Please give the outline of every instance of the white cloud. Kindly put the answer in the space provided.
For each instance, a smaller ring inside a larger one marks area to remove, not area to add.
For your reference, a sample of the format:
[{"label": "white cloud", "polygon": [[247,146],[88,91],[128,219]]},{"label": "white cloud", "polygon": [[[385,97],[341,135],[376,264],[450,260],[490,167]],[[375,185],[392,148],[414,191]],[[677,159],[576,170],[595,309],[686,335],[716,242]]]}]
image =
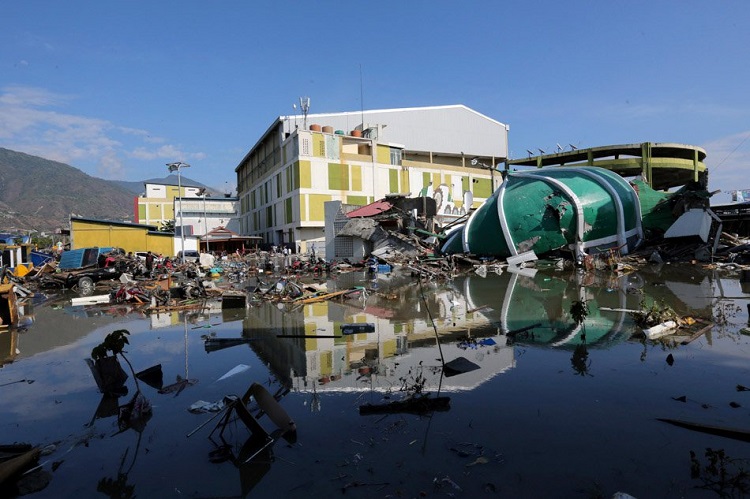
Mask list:
[{"label": "white cloud", "polygon": [[32,106],[36,107],[43,106],[58,106],[72,99],[72,97],[61,94],[55,94],[44,89],[34,87],[12,86],[7,86],[2,89],[0,96],[0,105],[11,105],[27,107]]},{"label": "white cloud", "polygon": [[147,130],[117,125],[108,120],[61,112],[57,109],[72,103],[77,97],[54,93],[42,88],[17,86],[6,86],[0,90],[0,140],[3,146],[19,151],[70,164],[82,169],[88,173],[106,178],[125,178],[126,168],[132,172],[134,165],[128,165],[125,159],[151,161],[157,159],[167,159],[171,161],[205,157],[205,153],[184,151],[179,146],[168,144],[166,139],[153,135]]},{"label": "white cloud", "polygon": [[183,161],[187,158],[188,154],[171,145],[164,145],[154,149],[150,149],[143,147],[139,147],[131,151],[129,155],[134,158],[145,160],[167,159],[171,159],[175,161]]},{"label": "white cloud", "polygon": [[105,178],[123,178],[123,165],[119,158],[114,153],[108,153],[101,157],[100,164],[98,170],[100,174],[99,176]]}]

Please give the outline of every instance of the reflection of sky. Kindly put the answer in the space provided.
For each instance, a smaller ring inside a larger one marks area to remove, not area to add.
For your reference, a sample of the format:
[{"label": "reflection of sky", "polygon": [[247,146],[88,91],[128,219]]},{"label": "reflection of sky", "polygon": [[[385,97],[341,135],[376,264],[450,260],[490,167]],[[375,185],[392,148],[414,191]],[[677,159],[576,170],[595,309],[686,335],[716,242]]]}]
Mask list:
[{"label": "reflection of sky", "polygon": [[[34,380],[34,383],[14,383],[0,388],[4,401],[13,401],[0,406],[0,415],[5,427],[31,428],[30,420],[40,423],[52,422],[76,432],[86,422],[81,419],[81,413],[92,418],[101,397],[85,359],[90,357],[91,351],[108,334],[117,329],[127,329],[130,333],[125,351],[136,372],[159,363],[163,364],[165,386],[174,381],[177,375],[185,376],[185,328],[187,327],[189,346],[189,368],[207,361],[200,336],[221,328],[192,328],[221,321],[214,317],[199,324],[183,323],[152,331],[148,319],[122,320],[113,321],[100,317],[83,317],[72,319],[61,310],[50,310],[36,316],[43,317],[19,335],[19,348],[21,355],[13,362],[0,369],[0,384],[26,379]],[[67,338],[68,343],[40,352],[30,352],[25,346],[30,342],[35,348],[46,343],[42,341],[29,342],[30,336],[55,335],[56,325],[66,321],[77,327],[78,339]],[[129,395],[120,399],[121,405],[135,392],[132,375],[126,363],[120,359],[122,367],[128,374]],[[59,430],[51,427],[46,430],[59,435]],[[224,366],[216,366],[215,377]],[[32,439],[26,436],[25,440],[39,440],[39,436]]]}]

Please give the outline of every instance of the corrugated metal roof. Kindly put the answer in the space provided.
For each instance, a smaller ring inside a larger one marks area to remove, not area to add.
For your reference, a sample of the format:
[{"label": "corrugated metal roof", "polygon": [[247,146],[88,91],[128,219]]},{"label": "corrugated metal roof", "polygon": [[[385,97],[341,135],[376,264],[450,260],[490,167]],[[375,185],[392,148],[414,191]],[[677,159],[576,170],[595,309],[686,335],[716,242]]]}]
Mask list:
[{"label": "corrugated metal roof", "polygon": [[390,210],[392,206],[389,202],[383,201],[378,201],[346,213],[347,218],[367,217],[374,216]]}]

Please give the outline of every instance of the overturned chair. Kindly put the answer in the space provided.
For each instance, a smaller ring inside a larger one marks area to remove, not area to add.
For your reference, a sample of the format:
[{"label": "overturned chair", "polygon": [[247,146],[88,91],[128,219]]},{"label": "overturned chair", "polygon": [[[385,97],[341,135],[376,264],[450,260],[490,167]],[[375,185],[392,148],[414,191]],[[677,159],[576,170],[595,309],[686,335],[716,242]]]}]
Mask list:
[{"label": "overturned chair", "polygon": [[[233,413],[251,431],[251,438],[247,443],[252,443],[253,451],[249,457],[243,457],[243,461],[247,463],[269,448],[277,441],[282,438],[292,445],[297,439],[296,425],[274,396],[258,383],[253,383],[242,397],[232,396],[225,396],[226,410],[223,416],[211,433],[212,434],[219,428],[219,436],[224,442],[223,433],[227,426],[233,419]],[[258,418],[265,414],[276,427],[270,433],[259,424]],[[251,398],[256,401],[258,412],[254,417],[248,406]]]}]

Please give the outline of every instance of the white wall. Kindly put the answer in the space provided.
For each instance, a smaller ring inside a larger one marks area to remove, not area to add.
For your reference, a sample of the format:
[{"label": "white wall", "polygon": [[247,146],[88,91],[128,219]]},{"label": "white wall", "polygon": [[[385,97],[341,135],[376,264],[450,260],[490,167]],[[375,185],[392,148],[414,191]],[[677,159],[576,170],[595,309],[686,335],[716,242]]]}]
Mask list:
[{"label": "white wall", "polygon": [[[190,236],[186,236],[184,239],[184,250],[198,250],[198,238]],[[177,255],[182,249],[182,241],[180,237],[176,237],[173,239],[174,247],[174,254]]]}]

